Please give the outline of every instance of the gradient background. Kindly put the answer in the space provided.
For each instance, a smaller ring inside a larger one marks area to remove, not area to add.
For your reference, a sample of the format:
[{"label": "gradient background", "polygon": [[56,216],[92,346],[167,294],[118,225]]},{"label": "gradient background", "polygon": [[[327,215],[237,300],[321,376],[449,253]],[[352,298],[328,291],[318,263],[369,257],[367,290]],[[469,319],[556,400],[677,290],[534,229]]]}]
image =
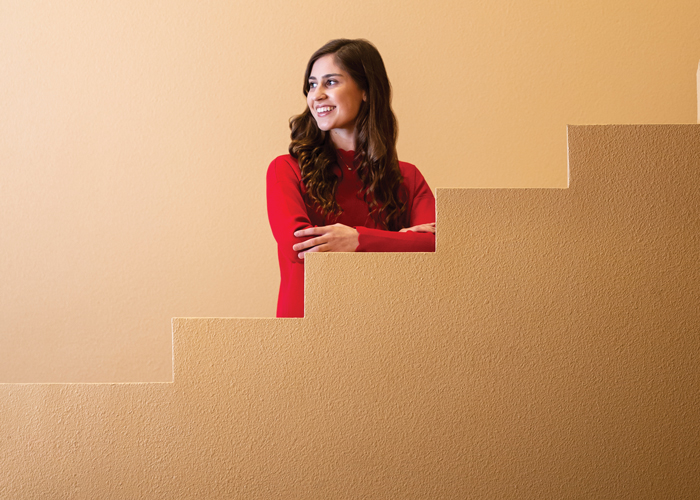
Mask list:
[{"label": "gradient background", "polygon": [[265,317],[274,315],[278,281],[276,248],[267,223],[264,178],[269,162],[288,148],[288,117],[303,110],[302,77],[309,55],[332,37],[369,38],[382,52],[394,89],[394,108],[400,123],[399,156],[418,166],[433,187],[564,187],[567,181],[566,124],[645,123],[694,123],[696,119],[696,71],[700,48],[700,12],[695,1],[654,2],[589,0],[573,2],[485,0],[469,2],[277,2],[85,2],[2,2],[0,8],[0,382],[114,382],[171,380],[171,316]]}]

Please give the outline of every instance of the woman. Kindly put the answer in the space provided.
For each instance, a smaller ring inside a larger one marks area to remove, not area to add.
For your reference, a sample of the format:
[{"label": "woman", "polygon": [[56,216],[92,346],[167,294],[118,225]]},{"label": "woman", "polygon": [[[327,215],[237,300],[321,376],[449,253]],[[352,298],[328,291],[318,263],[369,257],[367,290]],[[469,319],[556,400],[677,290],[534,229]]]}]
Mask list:
[{"label": "woman", "polygon": [[281,278],[276,317],[302,317],[304,313],[304,255],[310,252],[373,252],[377,251],[400,252],[411,251],[432,252],[435,248],[435,201],[431,190],[415,166],[398,160],[396,150],[397,124],[391,106],[391,88],[381,56],[375,47],[366,40],[331,40],[311,56],[306,69],[303,91],[307,100],[305,112],[290,119],[291,141],[288,155],[279,156],[270,164],[267,174],[267,202],[270,224],[277,243]]}]

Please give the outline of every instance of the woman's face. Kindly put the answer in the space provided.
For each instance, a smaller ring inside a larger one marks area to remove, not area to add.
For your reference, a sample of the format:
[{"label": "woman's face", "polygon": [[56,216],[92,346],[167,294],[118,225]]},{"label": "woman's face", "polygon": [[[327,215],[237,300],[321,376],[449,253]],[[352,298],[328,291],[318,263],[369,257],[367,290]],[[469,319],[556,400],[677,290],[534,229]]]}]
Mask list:
[{"label": "woman's face", "polygon": [[309,79],[309,89],[307,97],[307,104],[320,129],[326,131],[330,130],[343,135],[354,134],[356,120],[362,101],[366,98],[366,94],[362,91],[351,77],[337,65],[333,54],[328,54],[316,60],[312,68]]}]

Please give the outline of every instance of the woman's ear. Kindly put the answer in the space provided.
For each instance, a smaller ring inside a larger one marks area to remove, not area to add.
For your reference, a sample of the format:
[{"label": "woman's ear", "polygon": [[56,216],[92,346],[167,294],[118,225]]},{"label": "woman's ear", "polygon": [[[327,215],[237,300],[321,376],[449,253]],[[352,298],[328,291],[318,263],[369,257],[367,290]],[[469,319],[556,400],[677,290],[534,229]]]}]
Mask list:
[{"label": "woman's ear", "polygon": [[366,91],[363,91],[363,93],[362,98],[365,103],[367,100],[367,95]]}]

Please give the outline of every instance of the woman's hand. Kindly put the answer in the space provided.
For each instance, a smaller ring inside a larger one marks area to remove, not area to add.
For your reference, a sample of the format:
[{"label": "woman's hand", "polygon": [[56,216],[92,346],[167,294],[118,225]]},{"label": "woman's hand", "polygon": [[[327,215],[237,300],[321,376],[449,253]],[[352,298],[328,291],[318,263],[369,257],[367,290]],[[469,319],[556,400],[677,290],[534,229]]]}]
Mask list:
[{"label": "woman's hand", "polygon": [[436,232],[436,223],[425,223],[427,224],[422,224],[402,229],[398,232],[406,232],[410,231],[417,232],[423,232],[435,234]]},{"label": "woman's hand", "polygon": [[316,236],[303,242],[293,245],[293,251],[299,251],[299,258],[303,259],[306,252],[354,252],[359,245],[359,234],[357,230],[351,227],[339,223],[328,226],[314,227],[301,230],[295,232],[293,236],[297,237]]}]

